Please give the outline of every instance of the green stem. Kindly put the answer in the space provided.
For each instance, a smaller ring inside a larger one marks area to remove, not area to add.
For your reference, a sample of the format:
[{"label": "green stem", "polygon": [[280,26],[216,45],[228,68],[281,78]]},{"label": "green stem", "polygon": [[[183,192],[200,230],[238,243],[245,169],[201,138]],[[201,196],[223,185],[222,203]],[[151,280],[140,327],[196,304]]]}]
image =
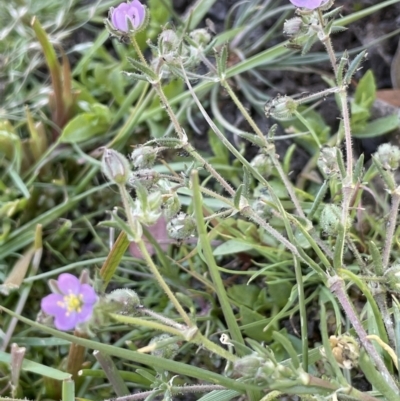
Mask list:
[{"label": "green stem", "polygon": [[146,59],[145,59],[143,54],[136,40],[135,35],[131,35],[130,38],[131,43],[133,46],[138,56],[142,63],[146,66],[148,66]]},{"label": "green stem", "polygon": [[337,65],[335,53],[332,44],[329,34],[325,34],[324,30],[325,24],[322,12],[319,8],[318,11],[318,16],[321,26],[321,37],[320,39],[322,43],[323,43],[325,47],[331,62],[332,67],[336,77],[337,71]]},{"label": "green stem", "polygon": [[[147,250],[146,246],[142,238],[136,237],[135,241],[138,247],[142,254],[144,259],[153,275],[161,287],[167,295],[188,327],[194,327],[193,323],[165,281],[162,276],[159,272]],[[131,212],[131,207],[129,201],[130,196],[126,189],[125,185],[119,185],[119,188],[123,202],[124,207],[127,217],[128,223],[132,230],[134,230],[136,225]]]},{"label": "green stem", "polygon": [[223,187],[231,196],[235,196],[235,191],[233,189],[226,181],[188,142],[186,134],[180,124],[174,112],[171,107],[167,98],[159,82],[153,83],[153,87],[160,98],[161,102],[163,103],[177,134],[179,138],[182,142],[182,148],[186,151],[208,171]]},{"label": "green stem", "polygon": [[268,153],[272,162],[284,184],[299,216],[305,218],[305,216],[298,199],[294,191],[293,186],[282,169],[280,164],[276,157],[275,151],[275,147],[270,145],[266,139],[264,135],[240,100],[232,89],[228,82],[225,78],[221,78],[221,83],[228,93],[246,120],[260,139],[264,141],[267,149],[271,149]]},{"label": "green stem", "polygon": [[240,343],[244,344],[243,338],[230,304],[217,266],[214,259],[212,249],[207,236],[202,209],[202,203],[203,205],[201,194],[199,190],[200,185],[199,184],[198,174],[195,169],[192,173],[193,198],[194,204],[194,208],[196,220],[199,239],[202,249],[203,254],[208,266],[212,280],[215,286],[217,295],[231,335],[232,339]]}]

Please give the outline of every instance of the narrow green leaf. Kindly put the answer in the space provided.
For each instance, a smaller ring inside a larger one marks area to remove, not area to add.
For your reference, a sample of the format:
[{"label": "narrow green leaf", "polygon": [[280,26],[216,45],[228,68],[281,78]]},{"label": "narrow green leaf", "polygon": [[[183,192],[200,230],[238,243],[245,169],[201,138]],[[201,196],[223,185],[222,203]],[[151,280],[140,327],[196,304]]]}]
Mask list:
[{"label": "narrow green leaf", "polygon": [[399,116],[396,114],[380,118],[379,118],[370,123],[367,124],[365,128],[361,131],[351,133],[353,137],[362,139],[367,138],[372,138],[380,136],[388,133],[400,127],[400,123]]},{"label": "narrow green leaf", "polygon": [[384,271],[382,257],[381,253],[379,249],[376,244],[372,241],[370,241],[369,244],[369,248],[372,258],[373,261],[373,265],[375,272],[378,277],[382,277],[384,273]]},{"label": "narrow green leaf", "polygon": [[234,201],[234,205],[236,209],[240,210],[240,204],[242,196],[243,188],[244,190],[244,185],[242,184],[240,184],[235,193],[233,201]]},{"label": "narrow green leaf", "polygon": [[357,182],[361,182],[363,177],[364,169],[364,153],[362,153],[358,159],[355,165],[354,170],[354,174],[353,179],[355,183]]},{"label": "narrow green leaf", "polygon": [[112,278],[117,268],[129,245],[129,241],[125,232],[121,232],[118,237],[109,253],[105,262],[100,270],[100,275],[103,281],[103,289],[105,290],[108,284]]},{"label": "narrow green leaf", "polygon": [[353,76],[358,69],[360,65],[364,60],[367,50],[364,50],[358,54],[350,64],[350,65],[345,75],[343,80],[345,85],[349,85]]},{"label": "narrow green leaf", "polygon": [[343,85],[344,71],[346,70],[344,70],[348,63],[349,59],[349,55],[347,50],[345,50],[340,60],[338,65],[336,77],[337,77],[337,84],[338,86],[342,86]]},{"label": "narrow green leaf", "polygon": [[264,142],[261,138],[254,134],[246,133],[238,133],[237,135],[260,147],[261,148],[265,146],[265,140]]},{"label": "narrow green leaf", "polygon": [[[65,380],[71,378],[71,374],[67,373],[39,363],[25,359],[24,358],[22,365],[22,370],[25,371],[47,377],[57,380]],[[0,361],[9,365],[11,364],[11,355],[0,350]]]},{"label": "narrow green leaf", "polygon": [[283,335],[279,332],[275,331],[273,334],[273,337],[275,341],[279,342],[289,355],[296,370],[300,367],[300,362],[297,354],[293,346],[288,339],[288,338]]},{"label": "narrow green leaf", "polygon": [[125,349],[91,340],[86,339],[62,332],[30,320],[0,305],[0,310],[28,325],[56,337],[61,338],[90,349],[101,350],[110,355],[137,363],[141,363],[156,368],[165,369],[174,373],[199,379],[209,382],[221,385],[234,390],[244,391],[249,390],[260,390],[257,386],[236,381],[213,372],[183,363]]},{"label": "narrow green leaf", "polygon": [[157,78],[157,76],[153,70],[145,65],[139,61],[128,57],[128,60],[135,69],[139,71],[143,74],[148,77],[152,80],[156,80]]},{"label": "narrow green leaf", "polygon": [[97,116],[89,113],[82,113],[77,116],[68,123],[64,129],[61,136],[61,142],[68,143],[78,143],[84,141],[101,133],[104,132],[104,128],[100,126]]},{"label": "narrow green leaf", "polygon": [[228,49],[226,45],[224,45],[219,55],[216,56],[217,66],[218,77],[223,78],[225,75],[227,62],[228,56]]}]

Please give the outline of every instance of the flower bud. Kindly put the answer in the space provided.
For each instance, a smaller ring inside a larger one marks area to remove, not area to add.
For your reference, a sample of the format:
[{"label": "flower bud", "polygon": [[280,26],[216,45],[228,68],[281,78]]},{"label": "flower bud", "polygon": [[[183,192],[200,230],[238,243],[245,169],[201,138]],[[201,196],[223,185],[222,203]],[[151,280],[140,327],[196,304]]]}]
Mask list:
[{"label": "flower bud", "polygon": [[302,29],[303,23],[302,19],[299,17],[295,17],[285,21],[283,30],[284,34],[290,37],[294,36],[299,33]]},{"label": "flower bud", "polygon": [[339,171],[337,160],[337,148],[323,147],[320,152],[319,158],[318,159],[317,164],[321,171],[327,176],[332,176],[336,175]]},{"label": "flower bud", "polygon": [[207,29],[201,28],[200,29],[196,29],[191,32],[190,35],[191,39],[200,47],[205,47],[210,42],[211,38],[211,36]]},{"label": "flower bud", "polygon": [[137,169],[146,169],[152,167],[157,157],[157,150],[149,146],[139,146],[132,152],[131,157],[132,165]]},{"label": "flower bud", "polygon": [[172,218],[178,214],[181,208],[181,203],[177,194],[175,193],[174,193],[168,197],[166,201],[164,201],[163,206],[164,214],[167,219],[171,219]]},{"label": "flower bud", "polygon": [[[320,221],[321,226],[325,233],[329,235],[337,235],[341,224],[342,207],[332,204],[326,204],[321,212]],[[350,216],[346,223],[346,229],[350,228],[351,223]]]},{"label": "flower bud", "polygon": [[283,120],[290,119],[293,115],[294,111],[296,111],[298,105],[296,101],[290,97],[286,96],[282,96],[278,95],[277,97],[273,99],[266,103],[264,110],[267,118],[271,116],[272,117],[278,120]]},{"label": "flower bud", "polygon": [[[158,343],[160,347],[155,349],[151,351],[151,354],[158,357],[168,359],[174,359],[174,358],[178,352],[179,348],[179,345],[175,342],[168,343],[168,339],[169,339],[173,338],[168,334],[162,334],[160,335],[152,338],[149,344],[149,345],[156,344]],[[165,343],[165,345],[162,344]]]},{"label": "flower bud", "polygon": [[160,54],[160,55],[165,57],[168,54],[176,52],[180,43],[180,40],[176,34],[172,29],[167,29],[163,31],[162,31],[158,38],[158,46]]},{"label": "flower bud", "polygon": [[134,201],[134,207],[131,211],[133,217],[139,220],[143,225],[150,226],[156,223],[161,215],[161,208],[162,198],[161,193],[157,191],[149,194],[145,195],[146,199],[142,196]]},{"label": "flower bud", "polygon": [[264,362],[264,359],[256,354],[251,354],[236,360],[233,365],[233,372],[236,377],[253,378],[257,375],[259,370],[262,366]]},{"label": "flower bud", "polygon": [[385,282],[385,283],[393,292],[400,293],[400,265],[399,263],[395,263],[388,269],[384,272]]},{"label": "flower bud", "polygon": [[271,159],[267,155],[263,154],[259,154],[255,156],[251,162],[251,166],[255,168],[264,178],[266,178],[271,175],[272,169],[273,169],[273,165]]},{"label": "flower bud", "polygon": [[140,185],[144,186],[146,188],[150,188],[159,181],[159,173],[153,170],[149,169],[143,169],[131,173],[128,180],[127,184],[131,186],[132,187],[136,188]]},{"label": "flower bud", "polygon": [[400,159],[400,151],[399,147],[387,143],[380,145],[375,155],[376,159],[381,163],[383,168],[387,170],[395,170],[399,167]]},{"label": "flower bud", "polygon": [[110,309],[111,312],[123,315],[135,315],[137,312],[137,307],[140,306],[140,300],[136,292],[130,289],[121,288],[113,291],[110,293],[105,295],[105,300]]},{"label": "flower bud", "polygon": [[120,153],[114,150],[110,149],[105,149],[103,153],[102,164],[102,171],[107,178],[112,182],[119,185],[125,185],[131,173],[128,160]]},{"label": "flower bud", "polygon": [[196,223],[193,217],[188,215],[185,213],[181,212],[167,224],[167,230],[170,237],[177,240],[182,240],[187,239],[193,236],[196,230]]}]

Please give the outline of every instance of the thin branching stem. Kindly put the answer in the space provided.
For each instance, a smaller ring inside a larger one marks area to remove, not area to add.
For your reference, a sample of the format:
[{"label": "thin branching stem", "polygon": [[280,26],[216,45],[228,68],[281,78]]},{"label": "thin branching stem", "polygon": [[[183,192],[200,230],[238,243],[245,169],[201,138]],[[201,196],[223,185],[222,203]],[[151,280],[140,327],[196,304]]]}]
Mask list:
[{"label": "thin branching stem", "polygon": [[399,393],[399,389],[396,384],[385,365],[380,355],[367,337],[367,334],[355,310],[353,305],[348,296],[345,287],[343,279],[338,276],[336,276],[329,278],[328,285],[332,293],[334,293],[339,301],[356,332],[359,338],[361,343],[370,357],[371,357],[385,382],[390,388],[398,394]]},{"label": "thin branching stem", "polygon": [[392,194],[392,202],[390,211],[389,216],[389,220],[387,228],[386,235],[385,243],[383,252],[382,257],[383,270],[385,271],[388,267],[393,240],[395,230],[397,226],[397,221],[398,213],[400,202],[400,187],[397,187]]}]

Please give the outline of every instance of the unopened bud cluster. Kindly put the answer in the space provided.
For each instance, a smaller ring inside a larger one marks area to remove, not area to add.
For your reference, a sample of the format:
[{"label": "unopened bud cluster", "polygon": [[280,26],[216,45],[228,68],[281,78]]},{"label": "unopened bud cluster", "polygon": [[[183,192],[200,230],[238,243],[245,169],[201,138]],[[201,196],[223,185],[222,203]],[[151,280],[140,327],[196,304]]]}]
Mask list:
[{"label": "unopened bud cluster", "polygon": [[323,147],[320,152],[317,164],[320,169],[322,173],[328,177],[335,176],[339,171],[338,163],[337,158],[337,153],[338,149],[330,147]]},{"label": "unopened bud cluster", "polygon": [[390,268],[386,270],[384,274],[385,284],[390,290],[396,293],[400,293],[400,263],[394,263]]},{"label": "unopened bud cluster", "polygon": [[149,345],[155,345],[158,347],[151,351],[151,355],[161,358],[172,360],[177,354],[179,349],[179,345],[175,342],[168,342],[172,337],[168,334],[162,334],[152,338]]},{"label": "unopened bud cluster", "polygon": [[182,240],[187,239],[193,236],[196,230],[196,223],[194,218],[186,213],[181,212],[169,221],[167,226],[167,230],[170,237],[176,240]]},{"label": "unopened bud cluster", "polygon": [[179,36],[173,29],[166,29],[158,36],[157,46],[149,44],[155,54],[151,64],[161,78],[169,78],[171,74],[181,77],[181,63],[187,71],[196,66],[201,62],[203,54],[206,54],[210,49],[209,43],[211,40],[211,36],[207,30],[202,28],[194,30],[187,36]]},{"label": "unopened bud cluster", "polygon": [[254,168],[265,178],[267,178],[270,176],[273,169],[273,165],[270,157],[264,154],[257,154],[253,159],[250,164]]},{"label": "unopened bud cluster", "polygon": [[252,206],[253,206],[253,210],[262,218],[266,220],[270,219],[272,217],[273,213],[273,200],[268,190],[264,188],[261,190],[256,192],[259,192],[259,196],[255,199]]},{"label": "unopened bud cluster", "polygon": [[137,314],[137,307],[140,306],[140,301],[139,297],[136,292],[130,289],[125,288],[121,288],[113,291],[110,293],[105,295],[105,302],[109,311],[110,312],[119,314],[124,315],[133,315]]},{"label": "unopened bud cluster", "polygon": [[246,381],[259,385],[267,385],[270,383],[274,383],[281,380],[296,380],[300,372],[296,372],[292,367],[288,366],[288,367],[278,363],[273,359],[269,359],[257,353],[253,353],[235,361],[233,367],[234,376],[243,378]]},{"label": "unopened bud cluster", "polygon": [[[324,232],[329,235],[333,236],[338,234],[342,223],[341,219],[342,213],[342,207],[334,204],[325,204],[320,217],[320,224]],[[345,229],[348,230],[351,225],[351,221],[349,217],[347,220]]]},{"label": "unopened bud cluster", "polygon": [[375,155],[377,161],[381,163],[382,167],[386,170],[390,170],[392,171],[398,169],[400,161],[400,150],[398,146],[392,145],[388,143],[380,145]]},{"label": "unopened bud cluster", "polygon": [[283,96],[280,95],[266,103],[264,110],[267,118],[272,117],[278,120],[284,120],[292,118],[295,111],[297,110],[298,104],[294,99],[288,96]]}]

